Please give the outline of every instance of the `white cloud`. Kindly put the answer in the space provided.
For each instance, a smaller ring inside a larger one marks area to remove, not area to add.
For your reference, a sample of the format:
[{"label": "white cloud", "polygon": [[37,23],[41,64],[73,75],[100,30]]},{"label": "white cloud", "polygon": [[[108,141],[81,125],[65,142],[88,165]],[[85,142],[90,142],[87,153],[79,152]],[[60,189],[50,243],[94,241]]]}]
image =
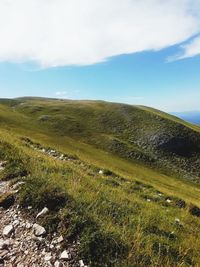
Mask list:
[{"label": "white cloud", "polygon": [[[17,62],[30,61],[34,61],[43,67],[49,67],[67,65],[87,65],[101,62],[112,56],[150,50],[159,50],[185,41],[200,31],[200,0],[99,0],[0,0],[0,61],[13,61]],[[189,54],[194,56],[194,52]]]},{"label": "white cloud", "polygon": [[115,101],[122,101],[127,103],[131,103],[143,100],[145,98],[142,96],[117,96],[119,97],[115,97],[114,100]]},{"label": "white cloud", "polygon": [[68,90],[70,89],[64,91],[64,90],[57,91],[53,94],[57,96],[55,97],[62,98],[70,98],[68,99],[74,98],[78,98],[76,97],[80,94],[80,90],[74,89]]},{"label": "white cloud", "polygon": [[54,94],[57,96],[64,96],[68,93],[65,91],[58,91]]},{"label": "white cloud", "polygon": [[182,50],[183,50],[182,53],[179,54],[171,57],[170,56],[169,61],[179,60],[181,59],[193,57],[197,55],[200,55],[200,36],[197,37],[193,39],[189,42],[184,45],[181,46]]}]

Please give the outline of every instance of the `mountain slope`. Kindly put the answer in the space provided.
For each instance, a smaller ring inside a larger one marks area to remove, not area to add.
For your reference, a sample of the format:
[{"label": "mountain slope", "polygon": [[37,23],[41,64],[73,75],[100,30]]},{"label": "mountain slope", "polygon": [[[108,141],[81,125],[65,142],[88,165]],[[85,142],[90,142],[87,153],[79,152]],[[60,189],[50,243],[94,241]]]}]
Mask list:
[{"label": "mountain slope", "polygon": [[[200,191],[198,166],[194,165],[199,157],[199,128],[161,112],[144,107],[138,107],[99,101],[68,101],[32,98],[25,98],[12,100],[0,100],[0,162],[7,161],[6,166],[0,173],[1,180],[10,180],[12,184],[19,181],[25,182],[15,200],[29,215],[27,207],[31,205],[37,214],[45,205],[51,211],[39,221],[49,233],[57,232],[63,235],[66,244],[75,242],[79,244],[78,251],[79,259],[83,259],[89,266],[114,266],[118,267],[137,266],[198,266],[200,262],[199,250],[200,244],[200,208]],[[183,144],[187,146],[186,155],[182,148]]]},{"label": "mountain slope", "polygon": [[166,173],[175,174],[179,176],[194,180],[198,182],[200,177],[200,166],[199,162],[200,154],[200,128],[187,123],[175,117],[162,112],[145,107],[111,103],[107,103],[102,101],[70,101],[34,98],[24,98],[16,100],[2,102],[8,109],[18,116],[19,120],[31,121],[31,127],[44,132],[48,132],[60,138],[69,137],[74,139],[115,154],[132,161],[140,163],[162,170]]}]

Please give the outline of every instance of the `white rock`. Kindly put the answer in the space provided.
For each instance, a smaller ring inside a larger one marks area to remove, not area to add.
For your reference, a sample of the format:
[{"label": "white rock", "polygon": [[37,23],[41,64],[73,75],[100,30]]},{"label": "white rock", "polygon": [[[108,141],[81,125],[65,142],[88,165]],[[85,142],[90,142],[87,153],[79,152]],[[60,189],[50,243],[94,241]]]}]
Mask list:
[{"label": "white rock", "polygon": [[41,217],[41,216],[46,214],[47,212],[48,214],[49,209],[46,207],[41,210],[43,211],[41,211],[37,214],[36,219],[39,217]]},{"label": "white rock", "polygon": [[15,220],[18,219],[18,215],[16,213],[13,217]]},{"label": "white rock", "polygon": [[12,188],[14,190],[18,189],[20,186],[25,184],[25,182],[21,181],[19,181],[19,182],[13,185]]},{"label": "white rock", "polygon": [[103,170],[99,170],[99,174],[103,174]]},{"label": "white rock", "polygon": [[61,154],[59,158],[61,161],[64,157],[64,154]]},{"label": "white rock", "polygon": [[62,235],[61,236],[57,238],[57,243],[60,243],[64,241],[64,239]]},{"label": "white rock", "polygon": [[0,250],[3,250],[7,248],[8,246],[8,242],[7,242],[2,239],[0,239]]},{"label": "white rock", "polygon": [[65,260],[69,260],[70,258],[68,251],[65,250],[61,253],[60,258],[60,259]]},{"label": "white rock", "polygon": [[46,254],[44,259],[46,260],[44,261],[51,261],[52,257],[51,253],[48,253]]},{"label": "white rock", "polygon": [[32,227],[32,224],[27,222],[26,224],[26,228],[29,229]]},{"label": "white rock", "polygon": [[8,225],[4,227],[3,232],[3,236],[9,237],[14,231],[14,229],[13,225]]},{"label": "white rock", "polygon": [[57,260],[54,264],[54,267],[61,267],[62,266],[60,262],[58,261]]},{"label": "white rock", "polygon": [[166,199],[167,204],[168,203],[171,203],[173,201],[169,199]]},{"label": "white rock", "polygon": [[51,243],[54,244],[58,244],[63,242],[64,240],[63,236],[61,235],[60,237],[56,238],[53,239]]},{"label": "white rock", "polygon": [[35,236],[36,235],[37,236],[41,236],[46,234],[46,231],[44,227],[40,226],[40,225],[35,223],[33,226]]},{"label": "white rock", "polygon": [[176,218],[175,221],[176,224],[180,225],[181,223],[180,224],[180,219]]},{"label": "white rock", "polygon": [[147,202],[151,202],[151,200],[149,199],[147,199]]},{"label": "white rock", "polygon": [[84,267],[85,266],[83,260],[79,260],[79,263],[80,267]]},{"label": "white rock", "polygon": [[17,220],[14,220],[13,225],[15,227],[19,226],[20,223],[19,220],[15,219]]}]

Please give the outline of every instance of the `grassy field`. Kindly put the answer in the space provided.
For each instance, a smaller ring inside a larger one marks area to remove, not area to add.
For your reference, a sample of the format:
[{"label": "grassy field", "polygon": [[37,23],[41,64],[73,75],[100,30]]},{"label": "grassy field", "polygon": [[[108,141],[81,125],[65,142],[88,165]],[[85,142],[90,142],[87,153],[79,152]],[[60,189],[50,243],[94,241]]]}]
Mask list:
[{"label": "grassy field", "polygon": [[[18,180],[24,180],[25,184],[19,194],[18,200],[25,208],[29,205],[33,206],[36,211],[47,205],[51,211],[40,223],[50,232],[57,231],[62,232],[66,240],[80,240],[79,252],[82,258],[91,266],[195,266],[200,266],[200,218],[192,215],[191,210],[193,205],[200,207],[199,169],[187,166],[192,163],[195,167],[198,162],[199,150],[200,128],[184,122],[172,116],[144,107],[134,107],[112,103],[85,101],[68,101],[40,99],[20,99],[16,100],[0,100],[0,160],[8,160],[7,168],[1,174],[1,179]],[[181,155],[173,146],[171,151],[160,149],[158,140],[150,142],[148,138],[156,135],[166,138],[166,142],[181,135],[182,139],[187,138],[190,144],[195,143],[195,147],[191,146],[186,155]],[[61,160],[48,154],[49,150],[55,150],[58,155],[64,154],[67,160]],[[133,156],[129,156],[130,150]],[[114,140],[115,147],[112,146]],[[103,169],[103,173],[98,172]]]}]

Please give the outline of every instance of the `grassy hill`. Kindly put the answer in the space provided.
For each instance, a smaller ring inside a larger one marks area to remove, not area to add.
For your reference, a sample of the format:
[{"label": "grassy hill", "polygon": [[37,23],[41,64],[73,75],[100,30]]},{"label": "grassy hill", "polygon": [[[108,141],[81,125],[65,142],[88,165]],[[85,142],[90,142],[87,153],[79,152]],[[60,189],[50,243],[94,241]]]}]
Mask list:
[{"label": "grassy hill", "polygon": [[[8,160],[8,166],[1,174],[1,179],[23,179],[25,184],[19,194],[18,201],[25,207],[32,205],[36,210],[48,205],[52,212],[42,222],[49,231],[61,231],[67,240],[79,239],[80,243],[79,254],[92,266],[198,266],[200,262],[199,250],[200,240],[200,218],[192,215],[194,206],[200,207],[200,166],[199,162],[200,154],[200,127],[185,122],[175,117],[156,110],[141,106],[135,106],[97,101],[79,101],[33,98],[22,98],[10,100],[4,99],[0,100],[0,160]],[[55,151],[53,158],[50,153],[51,149]],[[62,153],[67,160],[61,160]]]},{"label": "grassy hill", "polygon": [[[141,163],[149,167],[156,168],[170,174],[194,180],[199,182],[200,174],[200,166],[199,162],[200,154],[200,128],[189,124],[174,117],[156,110],[140,106],[134,106],[112,103],[108,103],[101,101],[70,101],[34,98],[23,98],[21,99],[8,101],[4,100],[5,117],[1,119],[7,121],[8,116],[15,123],[16,119],[23,124],[23,120],[29,120],[28,126],[30,129],[46,133],[60,138],[69,137],[73,139],[114,154],[134,162]],[[7,109],[10,115],[6,116]],[[13,118],[10,113],[15,113]]]}]

